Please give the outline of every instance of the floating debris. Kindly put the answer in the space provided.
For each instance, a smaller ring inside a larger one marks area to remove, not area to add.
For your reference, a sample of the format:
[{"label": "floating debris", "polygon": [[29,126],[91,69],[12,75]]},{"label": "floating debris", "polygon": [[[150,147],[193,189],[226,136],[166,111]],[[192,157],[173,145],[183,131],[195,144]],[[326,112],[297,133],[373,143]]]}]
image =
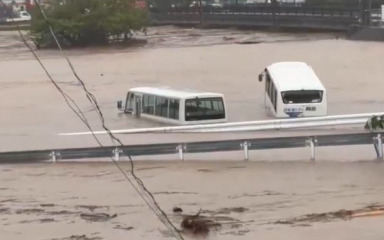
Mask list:
[{"label": "floating debris", "polygon": [[118,225],[113,228],[115,229],[119,229],[128,231],[134,229],[134,227],[130,226],[126,227],[119,225]]},{"label": "floating debris", "polygon": [[100,237],[88,237],[85,235],[72,235],[72,236],[60,239],[51,239],[54,240],[102,240],[102,238]]},{"label": "floating debris", "polygon": [[117,217],[117,214],[110,215],[105,213],[84,213],[80,214],[80,217],[85,220],[95,222],[102,222],[107,221],[113,218]]},{"label": "floating debris", "polygon": [[9,214],[10,212],[10,208],[0,208],[0,214]]},{"label": "floating debris", "polygon": [[221,208],[216,211],[205,210],[202,212],[207,213],[214,215],[228,214],[233,213],[242,213],[248,211],[249,209],[242,207],[235,207],[231,208]]},{"label": "floating debris", "polygon": [[155,192],[152,194],[156,195],[163,194],[167,195],[172,194],[182,194],[191,195],[195,195],[198,193],[194,192],[178,192],[174,191],[172,192]]},{"label": "floating debris", "polygon": [[181,222],[181,226],[184,233],[189,234],[191,234],[197,236],[205,236],[209,233],[211,228],[216,228],[221,226],[221,224],[212,220],[212,219],[209,218],[204,216],[200,216],[201,210],[195,215],[186,215],[183,217],[183,221]]},{"label": "floating debris", "polygon": [[322,213],[314,214],[308,214],[303,216],[285,220],[280,220],[275,222],[275,224],[288,224],[290,225],[301,226],[297,224],[319,222],[324,222],[338,220],[349,220],[353,218],[362,217],[380,216],[384,216],[384,206],[376,205],[371,205],[364,208],[355,210],[341,210],[333,212]]},{"label": "floating debris", "polygon": [[173,210],[174,213],[179,213],[183,212],[182,208],[178,207],[174,207]]},{"label": "floating debris", "polygon": [[106,206],[102,206],[88,205],[78,205],[80,206],[75,206],[79,208],[84,208],[90,210],[92,212],[96,209],[100,208],[104,208]]},{"label": "floating debris", "polygon": [[48,203],[46,204],[40,204],[41,207],[52,207],[56,205],[52,203]]},{"label": "floating debris", "polygon": [[45,211],[42,209],[18,209],[20,210],[16,210],[16,214],[37,214],[42,213]]},{"label": "floating debris", "polygon": [[40,219],[39,221],[40,223],[55,222],[55,219],[51,218],[43,218],[45,219]]}]

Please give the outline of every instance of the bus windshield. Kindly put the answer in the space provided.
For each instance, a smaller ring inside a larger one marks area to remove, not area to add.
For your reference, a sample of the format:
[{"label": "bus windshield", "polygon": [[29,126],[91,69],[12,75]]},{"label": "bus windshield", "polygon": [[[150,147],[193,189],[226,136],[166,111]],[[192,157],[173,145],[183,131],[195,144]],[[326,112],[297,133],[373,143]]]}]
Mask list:
[{"label": "bus windshield", "polygon": [[225,113],[223,99],[219,97],[217,98],[201,98],[189,99],[185,101],[185,121],[205,120],[220,119],[225,118]]},{"label": "bus windshield", "polygon": [[323,91],[315,90],[301,90],[299,91],[286,91],[281,93],[282,97],[283,103],[287,104],[308,103],[319,103],[322,101]]}]

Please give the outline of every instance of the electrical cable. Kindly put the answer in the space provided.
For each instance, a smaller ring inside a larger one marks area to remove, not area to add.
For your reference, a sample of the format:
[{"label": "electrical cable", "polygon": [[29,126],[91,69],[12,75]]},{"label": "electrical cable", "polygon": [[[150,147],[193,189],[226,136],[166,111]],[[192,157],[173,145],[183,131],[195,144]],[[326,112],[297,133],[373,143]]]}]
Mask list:
[{"label": "electrical cable", "polygon": [[[146,187],[141,179],[137,177],[134,171],[134,164],[130,155],[125,151],[123,151],[130,161],[131,169],[130,173],[141,188],[150,198],[154,206],[151,205],[149,201],[131,180],[129,177],[116,161],[111,157],[112,161],[126,179],[146,203],[150,209],[154,212],[159,219],[173,234],[178,239],[183,239],[176,227],[171,222],[166,214],[161,208],[150,191]],[[84,83],[77,73],[69,58],[64,52],[44,11],[40,4],[39,0],[36,0],[35,2],[50,30],[51,34],[55,41],[60,51],[65,58],[72,72],[81,85],[86,94],[87,98],[97,112],[102,124],[103,129],[109,134],[109,136],[117,148],[116,143],[117,141],[121,147],[125,147],[119,138],[115,137],[106,126],[104,117],[95,97],[92,93],[88,91]],[[20,30],[18,29],[19,34],[23,42],[31,52],[42,68],[50,80],[61,94],[70,108],[75,113],[91,132],[95,140],[101,147],[103,146],[98,138],[97,138],[92,129],[84,114],[74,100],[59,87],[35,52],[30,46]]]}]

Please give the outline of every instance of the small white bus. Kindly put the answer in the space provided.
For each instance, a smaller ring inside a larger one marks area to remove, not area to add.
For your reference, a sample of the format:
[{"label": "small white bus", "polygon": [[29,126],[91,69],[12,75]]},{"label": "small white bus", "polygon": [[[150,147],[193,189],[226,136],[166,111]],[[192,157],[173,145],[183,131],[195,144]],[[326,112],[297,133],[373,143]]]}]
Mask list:
[{"label": "small white bus", "polygon": [[136,115],[138,117],[144,117],[158,121],[171,124],[184,125],[218,123],[227,122],[227,116],[225,102],[223,94],[206,92],[201,92],[189,90],[178,90],[167,87],[140,87],[136,88],[133,88],[128,91],[124,107],[122,101],[117,101],[117,106],[119,110]]},{"label": "small white bus", "polygon": [[304,117],[323,116],[327,115],[327,97],[325,88],[313,70],[308,64],[301,62],[277,62],[267,67],[259,76],[259,80],[261,83],[265,78],[265,106],[270,112],[274,116],[278,118],[297,117]]}]

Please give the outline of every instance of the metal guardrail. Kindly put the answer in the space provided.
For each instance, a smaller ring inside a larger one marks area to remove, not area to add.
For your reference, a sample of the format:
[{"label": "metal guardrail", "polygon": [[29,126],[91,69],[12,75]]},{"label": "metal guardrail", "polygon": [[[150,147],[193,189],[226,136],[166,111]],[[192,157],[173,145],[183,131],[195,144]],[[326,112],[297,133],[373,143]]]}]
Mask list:
[{"label": "metal guardrail", "polygon": [[[240,13],[257,14],[280,14],[303,15],[310,15],[333,16],[352,16],[361,15],[361,9],[354,7],[345,8],[339,7],[322,7],[308,6],[304,7],[296,6],[273,6],[269,5],[248,6],[244,5],[237,5],[218,8],[202,7],[202,13],[205,14],[215,13],[218,14],[236,14]],[[181,7],[174,7],[176,8],[171,8],[166,12],[171,13],[200,13],[199,8]]]},{"label": "metal guardrail", "polygon": [[200,8],[180,7],[170,8],[166,10],[158,11],[155,10],[151,12],[153,24],[195,24],[222,26],[233,26],[276,27],[311,28],[320,29],[346,30],[353,25],[366,25],[370,23],[375,26],[380,18],[378,9],[372,9],[371,16],[366,16],[367,12],[362,10],[361,6],[336,6],[332,7],[303,5],[301,6],[287,5],[275,6],[268,4],[240,5],[232,5],[219,8],[207,7]]},{"label": "metal guardrail", "polygon": [[[316,127],[360,124],[362,129],[369,119],[373,116],[380,116],[384,115],[384,112],[378,112],[374,113],[369,113],[327,116],[317,117],[295,118],[268,120],[251,121],[207,124],[197,125],[177,126],[133,129],[111,130],[111,133],[116,134],[162,133],[174,133],[197,132],[220,132],[243,131],[250,131],[273,130],[301,128]],[[87,135],[96,134],[106,134],[106,131],[96,131],[92,132],[61,133],[58,135],[65,136]]]},{"label": "metal guardrail", "polygon": [[296,28],[321,29],[344,30],[348,29],[352,25],[360,25],[362,20],[357,16],[335,16],[331,15],[327,16],[323,15],[306,15],[274,14],[255,14],[245,13],[231,14],[207,13],[202,16],[196,13],[168,13],[164,14],[151,14],[152,23],[159,25],[166,24],[184,24],[212,26],[242,26],[265,27],[283,27]]},{"label": "metal guardrail", "polygon": [[315,160],[315,147],[355,145],[365,145],[374,144],[378,158],[383,158],[382,137],[383,132],[378,133],[364,133],[310,136],[295,136],[289,137],[267,138],[241,139],[235,140],[210,141],[190,142],[183,142],[159,144],[137,145],[129,145],[122,147],[113,147],[115,146],[86,148],[54,149],[34,151],[27,151],[5,152],[0,153],[0,163],[37,162],[51,160],[55,162],[60,160],[77,159],[103,158],[112,157],[118,161],[123,155],[138,156],[160,155],[169,154],[178,154],[180,159],[183,160],[186,153],[202,153],[232,151],[244,151],[244,159],[248,160],[248,150],[276,149],[310,147],[311,153],[311,159]]}]

